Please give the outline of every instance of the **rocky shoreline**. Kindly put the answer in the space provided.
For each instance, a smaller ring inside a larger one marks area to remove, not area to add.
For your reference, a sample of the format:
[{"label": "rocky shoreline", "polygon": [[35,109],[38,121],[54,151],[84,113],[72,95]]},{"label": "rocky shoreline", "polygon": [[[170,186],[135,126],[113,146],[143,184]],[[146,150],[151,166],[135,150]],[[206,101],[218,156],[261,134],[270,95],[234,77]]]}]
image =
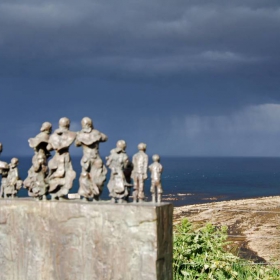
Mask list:
[{"label": "rocky shoreline", "polygon": [[229,240],[232,241],[231,250],[239,250],[239,255],[245,258],[258,262],[273,263],[280,264],[280,196],[266,197],[247,199],[216,202],[183,206],[174,208],[174,222],[175,224],[186,218],[190,221],[198,228],[208,223],[218,226],[226,225],[228,228]]}]

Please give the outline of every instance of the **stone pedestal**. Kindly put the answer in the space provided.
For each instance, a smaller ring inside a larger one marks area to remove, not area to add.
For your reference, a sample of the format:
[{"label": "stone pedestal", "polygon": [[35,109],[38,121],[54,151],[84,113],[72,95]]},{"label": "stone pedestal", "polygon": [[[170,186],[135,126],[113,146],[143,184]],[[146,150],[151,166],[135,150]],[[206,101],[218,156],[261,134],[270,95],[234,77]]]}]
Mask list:
[{"label": "stone pedestal", "polygon": [[173,208],[171,204],[164,203],[157,205],[149,203],[137,204],[113,204],[104,202],[94,203],[75,201],[58,202],[54,201],[39,202],[28,199],[0,199],[0,280],[88,280],[95,279],[99,280],[106,279],[130,280],[135,279],[151,280],[158,279],[172,279],[172,222]]}]

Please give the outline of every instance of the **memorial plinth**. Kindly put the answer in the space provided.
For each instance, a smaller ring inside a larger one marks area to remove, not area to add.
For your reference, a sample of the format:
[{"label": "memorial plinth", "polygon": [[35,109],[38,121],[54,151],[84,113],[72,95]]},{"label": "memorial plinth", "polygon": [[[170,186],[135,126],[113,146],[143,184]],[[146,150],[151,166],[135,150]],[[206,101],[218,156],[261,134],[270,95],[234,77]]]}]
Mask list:
[{"label": "memorial plinth", "polygon": [[90,203],[78,201],[35,201],[28,199],[0,199],[0,280],[88,280],[95,279],[99,280],[106,279],[130,280],[135,279],[151,280],[158,279],[172,279],[172,222],[173,208],[171,204],[163,203],[158,205],[150,203],[136,204],[112,204],[104,202]]}]

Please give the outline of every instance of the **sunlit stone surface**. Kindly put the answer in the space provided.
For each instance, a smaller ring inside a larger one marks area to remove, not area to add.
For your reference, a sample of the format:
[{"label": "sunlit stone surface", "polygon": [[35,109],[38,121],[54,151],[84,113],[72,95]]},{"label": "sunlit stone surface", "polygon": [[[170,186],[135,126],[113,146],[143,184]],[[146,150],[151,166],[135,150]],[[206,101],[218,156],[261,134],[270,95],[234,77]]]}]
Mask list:
[{"label": "sunlit stone surface", "polygon": [[173,206],[169,204],[156,205],[151,203],[139,204],[129,204],[91,203],[76,201],[57,202],[53,201],[35,201],[28,199],[17,199],[11,200],[0,199],[0,280],[38,280],[43,279],[48,280],[71,279],[76,280],[99,279],[130,279],[172,279],[172,220]]}]

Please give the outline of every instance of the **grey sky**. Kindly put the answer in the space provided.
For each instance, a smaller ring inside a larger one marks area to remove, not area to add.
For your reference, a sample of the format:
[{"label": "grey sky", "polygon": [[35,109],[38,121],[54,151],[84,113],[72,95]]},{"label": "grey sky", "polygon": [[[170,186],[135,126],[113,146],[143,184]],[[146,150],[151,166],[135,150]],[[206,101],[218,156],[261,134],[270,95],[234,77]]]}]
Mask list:
[{"label": "grey sky", "polygon": [[[0,85],[1,105],[0,140],[4,146],[3,155],[32,154],[26,140],[37,133],[42,122],[50,120],[56,128],[59,117],[67,116],[71,119],[75,130],[79,130],[82,116],[92,117],[97,129],[109,135],[109,142],[101,146],[101,152],[106,155],[117,140],[122,138],[128,141],[128,152],[133,154],[139,141],[147,142],[149,154],[158,153],[165,155],[213,155],[280,156],[279,140],[280,134],[279,118],[280,114],[280,9],[280,1],[237,0],[233,1],[165,0],[74,1],[70,0],[42,1],[7,1],[0,0]],[[80,153],[79,149],[73,149],[73,153]]]}]

